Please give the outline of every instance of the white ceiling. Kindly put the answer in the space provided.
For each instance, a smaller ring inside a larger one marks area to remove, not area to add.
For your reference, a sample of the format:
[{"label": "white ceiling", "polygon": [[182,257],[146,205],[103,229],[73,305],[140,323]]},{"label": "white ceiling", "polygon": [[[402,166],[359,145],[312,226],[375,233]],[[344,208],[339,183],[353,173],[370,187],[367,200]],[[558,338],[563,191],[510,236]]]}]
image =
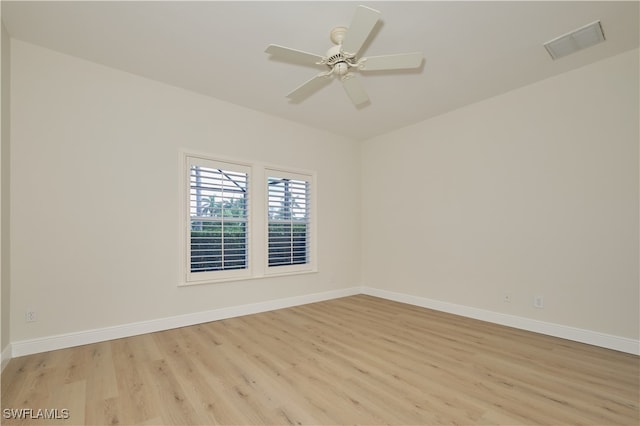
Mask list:
[{"label": "white ceiling", "polygon": [[[12,37],[308,125],[360,140],[390,131],[608,57],[639,46],[639,2],[543,2],[363,1],[359,2],[325,1],[245,2],[241,1],[79,2],[15,2],[2,0],[2,18]],[[361,53],[365,56],[422,51],[426,59],[423,67],[417,71],[373,72],[360,76],[372,103],[357,110],[350,102],[337,80],[301,103],[291,104],[284,96],[317,73],[319,69],[271,60],[264,50],[269,43],[278,44],[321,55],[330,47],[329,32],[334,26],[348,26],[357,4],[363,4],[381,11],[382,19]],[[542,43],[596,20],[601,20],[606,42],[553,62]]]}]

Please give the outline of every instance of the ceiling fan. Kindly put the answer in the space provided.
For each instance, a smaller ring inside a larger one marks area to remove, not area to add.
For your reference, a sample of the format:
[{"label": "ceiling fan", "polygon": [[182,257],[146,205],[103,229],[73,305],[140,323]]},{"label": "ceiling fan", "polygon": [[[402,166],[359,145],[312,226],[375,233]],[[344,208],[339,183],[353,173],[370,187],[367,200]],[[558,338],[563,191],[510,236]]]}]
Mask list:
[{"label": "ceiling fan", "polygon": [[333,75],[339,77],[347,94],[356,107],[367,103],[369,99],[362,84],[352,71],[373,71],[407,69],[419,68],[423,60],[423,54],[419,52],[367,57],[359,57],[358,53],[369,36],[380,17],[380,11],[361,5],[357,9],[349,27],[335,27],[330,34],[330,39],[335,45],[328,50],[325,56],[318,55],[274,44],[269,45],[265,51],[277,59],[307,65],[324,67],[329,69],[320,73],[298,87],[286,96],[294,102],[300,102],[330,82]]}]

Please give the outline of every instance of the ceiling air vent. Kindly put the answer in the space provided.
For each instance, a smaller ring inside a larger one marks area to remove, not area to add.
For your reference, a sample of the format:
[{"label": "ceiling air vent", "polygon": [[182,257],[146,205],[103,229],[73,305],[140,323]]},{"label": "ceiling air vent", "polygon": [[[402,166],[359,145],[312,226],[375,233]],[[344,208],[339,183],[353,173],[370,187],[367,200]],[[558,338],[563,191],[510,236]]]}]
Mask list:
[{"label": "ceiling air vent", "polygon": [[544,46],[550,55],[554,60],[568,55],[599,43],[605,41],[604,35],[600,21],[596,21],[571,32],[556,38],[544,44]]}]

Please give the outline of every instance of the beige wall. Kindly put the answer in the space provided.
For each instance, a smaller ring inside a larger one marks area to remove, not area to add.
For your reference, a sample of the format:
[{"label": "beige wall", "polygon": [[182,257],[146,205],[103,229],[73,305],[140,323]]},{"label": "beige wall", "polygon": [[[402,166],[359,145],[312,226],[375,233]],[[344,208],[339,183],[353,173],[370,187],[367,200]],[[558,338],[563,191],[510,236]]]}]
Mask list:
[{"label": "beige wall", "polygon": [[[129,323],[351,287],[359,283],[359,145],[344,138],[28,44],[14,39],[12,47],[12,307],[12,342]],[[179,216],[180,149],[318,172],[319,273],[313,274],[183,287],[178,287],[180,231]],[[26,309],[38,311],[38,322],[24,323]]]},{"label": "beige wall", "polygon": [[[639,210],[638,147],[639,143],[638,56],[637,49],[367,141],[362,145],[363,194],[363,284],[371,287],[635,339],[639,337],[639,303],[638,238]],[[533,297],[544,295],[544,309],[533,308]],[[511,303],[502,302],[506,293],[511,296]]]},{"label": "beige wall", "polygon": [[[639,299],[638,50],[626,53],[359,144],[350,140],[18,41],[12,40],[11,296],[12,342],[356,286],[366,286],[631,338],[638,339]],[[181,149],[318,171],[319,273],[179,288],[179,153]],[[23,321],[26,309],[36,309],[40,321],[31,324]],[[545,309],[532,308],[534,295],[544,295]],[[503,303],[504,294],[511,295],[511,303]]]},{"label": "beige wall", "polygon": [[0,289],[0,352],[4,351],[10,342],[10,258],[9,237],[10,233],[9,198],[10,166],[10,145],[9,141],[10,135],[10,38],[2,22],[1,29],[1,91],[1,118],[0,180],[0,193],[1,197],[0,208],[0,278],[1,282]]}]

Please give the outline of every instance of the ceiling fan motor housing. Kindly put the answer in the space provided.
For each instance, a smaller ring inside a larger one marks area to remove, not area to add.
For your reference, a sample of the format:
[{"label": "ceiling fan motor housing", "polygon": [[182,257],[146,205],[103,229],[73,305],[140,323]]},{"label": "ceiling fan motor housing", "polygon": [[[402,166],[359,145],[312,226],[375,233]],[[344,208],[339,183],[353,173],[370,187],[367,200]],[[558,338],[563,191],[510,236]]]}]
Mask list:
[{"label": "ceiling fan motor housing", "polygon": [[348,57],[343,53],[341,49],[341,45],[337,45],[332,47],[327,51],[325,60],[327,65],[332,68],[333,72],[340,76],[344,76],[348,71],[350,67],[355,66],[355,61],[353,57]]}]

